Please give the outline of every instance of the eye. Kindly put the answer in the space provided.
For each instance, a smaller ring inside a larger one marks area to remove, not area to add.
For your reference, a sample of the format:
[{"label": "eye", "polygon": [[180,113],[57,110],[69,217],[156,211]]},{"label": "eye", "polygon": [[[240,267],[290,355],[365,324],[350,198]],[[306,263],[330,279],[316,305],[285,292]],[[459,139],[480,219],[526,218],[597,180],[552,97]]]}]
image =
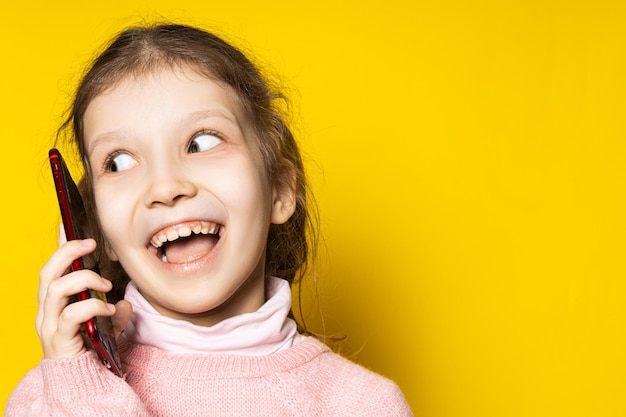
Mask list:
[{"label": "eye", "polygon": [[196,134],[192,139],[189,145],[188,150],[189,153],[195,153],[204,152],[209,150],[220,144],[222,141],[216,133],[203,131]]},{"label": "eye", "polygon": [[133,167],[137,165],[137,161],[133,157],[126,153],[116,153],[109,157],[106,163],[106,167],[107,171],[112,172],[117,172],[124,171]]}]

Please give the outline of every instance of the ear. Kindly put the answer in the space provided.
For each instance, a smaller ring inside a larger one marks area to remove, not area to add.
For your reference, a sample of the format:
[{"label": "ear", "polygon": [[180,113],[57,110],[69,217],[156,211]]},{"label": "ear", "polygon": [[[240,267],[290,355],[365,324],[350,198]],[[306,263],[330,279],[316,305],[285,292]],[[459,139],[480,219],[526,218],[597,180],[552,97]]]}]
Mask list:
[{"label": "ear", "polygon": [[294,167],[290,163],[286,163],[278,177],[274,183],[272,194],[272,207],[270,220],[272,224],[283,224],[288,221],[290,217],[294,214],[296,206],[296,172]]}]

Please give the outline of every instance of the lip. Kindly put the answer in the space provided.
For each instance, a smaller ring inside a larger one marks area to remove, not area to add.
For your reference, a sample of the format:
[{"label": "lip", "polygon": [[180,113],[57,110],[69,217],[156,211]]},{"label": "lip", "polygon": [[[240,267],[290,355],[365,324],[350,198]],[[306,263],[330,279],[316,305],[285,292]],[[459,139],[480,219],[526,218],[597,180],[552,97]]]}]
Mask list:
[{"label": "lip", "polygon": [[[204,269],[214,263],[220,251],[226,236],[226,229],[223,223],[214,220],[194,218],[179,220],[162,224],[155,228],[151,234],[146,246],[152,260],[158,267],[174,272],[181,273],[189,273]],[[215,246],[206,254],[190,262],[178,263],[165,263],[160,260],[158,255],[159,249],[152,245],[151,240],[160,231],[170,227],[174,227],[188,223],[201,222],[216,223],[221,230],[219,232],[219,238]]]},{"label": "lip", "polygon": [[204,221],[191,221],[189,222],[179,223],[159,230],[151,239],[151,244],[158,248],[169,241],[169,242],[174,241],[182,237],[187,237],[193,235],[217,235],[219,238],[219,234],[223,231],[223,225],[217,223]]}]

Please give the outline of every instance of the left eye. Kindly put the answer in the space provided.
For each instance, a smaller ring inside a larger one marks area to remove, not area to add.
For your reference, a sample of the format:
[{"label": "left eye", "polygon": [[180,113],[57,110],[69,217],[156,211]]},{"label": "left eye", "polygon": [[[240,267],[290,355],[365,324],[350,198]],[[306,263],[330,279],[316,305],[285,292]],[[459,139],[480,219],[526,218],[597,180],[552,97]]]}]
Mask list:
[{"label": "left eye", "polygon": [[222,141],[218,136],[212,133],[208,132],[202,132],[195,135],[189,145],[188,150],[189,153],[195,153],[207,151],[220,144]]}]

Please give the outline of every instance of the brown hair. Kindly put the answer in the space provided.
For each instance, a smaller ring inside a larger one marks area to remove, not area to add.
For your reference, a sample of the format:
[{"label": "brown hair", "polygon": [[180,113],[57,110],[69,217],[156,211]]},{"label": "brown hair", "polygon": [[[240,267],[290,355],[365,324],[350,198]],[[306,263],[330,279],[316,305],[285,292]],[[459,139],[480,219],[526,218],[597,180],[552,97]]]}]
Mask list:
[{"label": "brown hair", "polygon": [[77,148],[86,172],[80,183],[90,224],[85,226],[98,243],[96,252],[94,256],[102,274],[114,283],[110,298],[114,302],[123,298],[124,288],[130,279],[119,263],[110,260],[105,251],[106,242],[99,226],[94,201],[89,165],[84,146],[83,117],[90,101],[125,77],[141,75],[165,68],[190,68],[202,75],[227,85],[237,94],[255,129],[266,173],[271,182],[285,181],[296,188],[296,211],[285,224],[271,225],[267,241],[265,272],[269,275],[280,277],[292,283],[304,275],[317,242],[317,218],[314,206],[312,213],[307,206],[308,189],[305,178],[302,160],[297,144],[279,109],[279,101],[287,102],[285,96],[270,85],[251,61],[239,50],[215,35],[193,27],[175,24],[158,24],[126,29],[117,36],[94,61],[80,81],[72,104],[64,121],[57,134],[57,140],[64,136]]}]

